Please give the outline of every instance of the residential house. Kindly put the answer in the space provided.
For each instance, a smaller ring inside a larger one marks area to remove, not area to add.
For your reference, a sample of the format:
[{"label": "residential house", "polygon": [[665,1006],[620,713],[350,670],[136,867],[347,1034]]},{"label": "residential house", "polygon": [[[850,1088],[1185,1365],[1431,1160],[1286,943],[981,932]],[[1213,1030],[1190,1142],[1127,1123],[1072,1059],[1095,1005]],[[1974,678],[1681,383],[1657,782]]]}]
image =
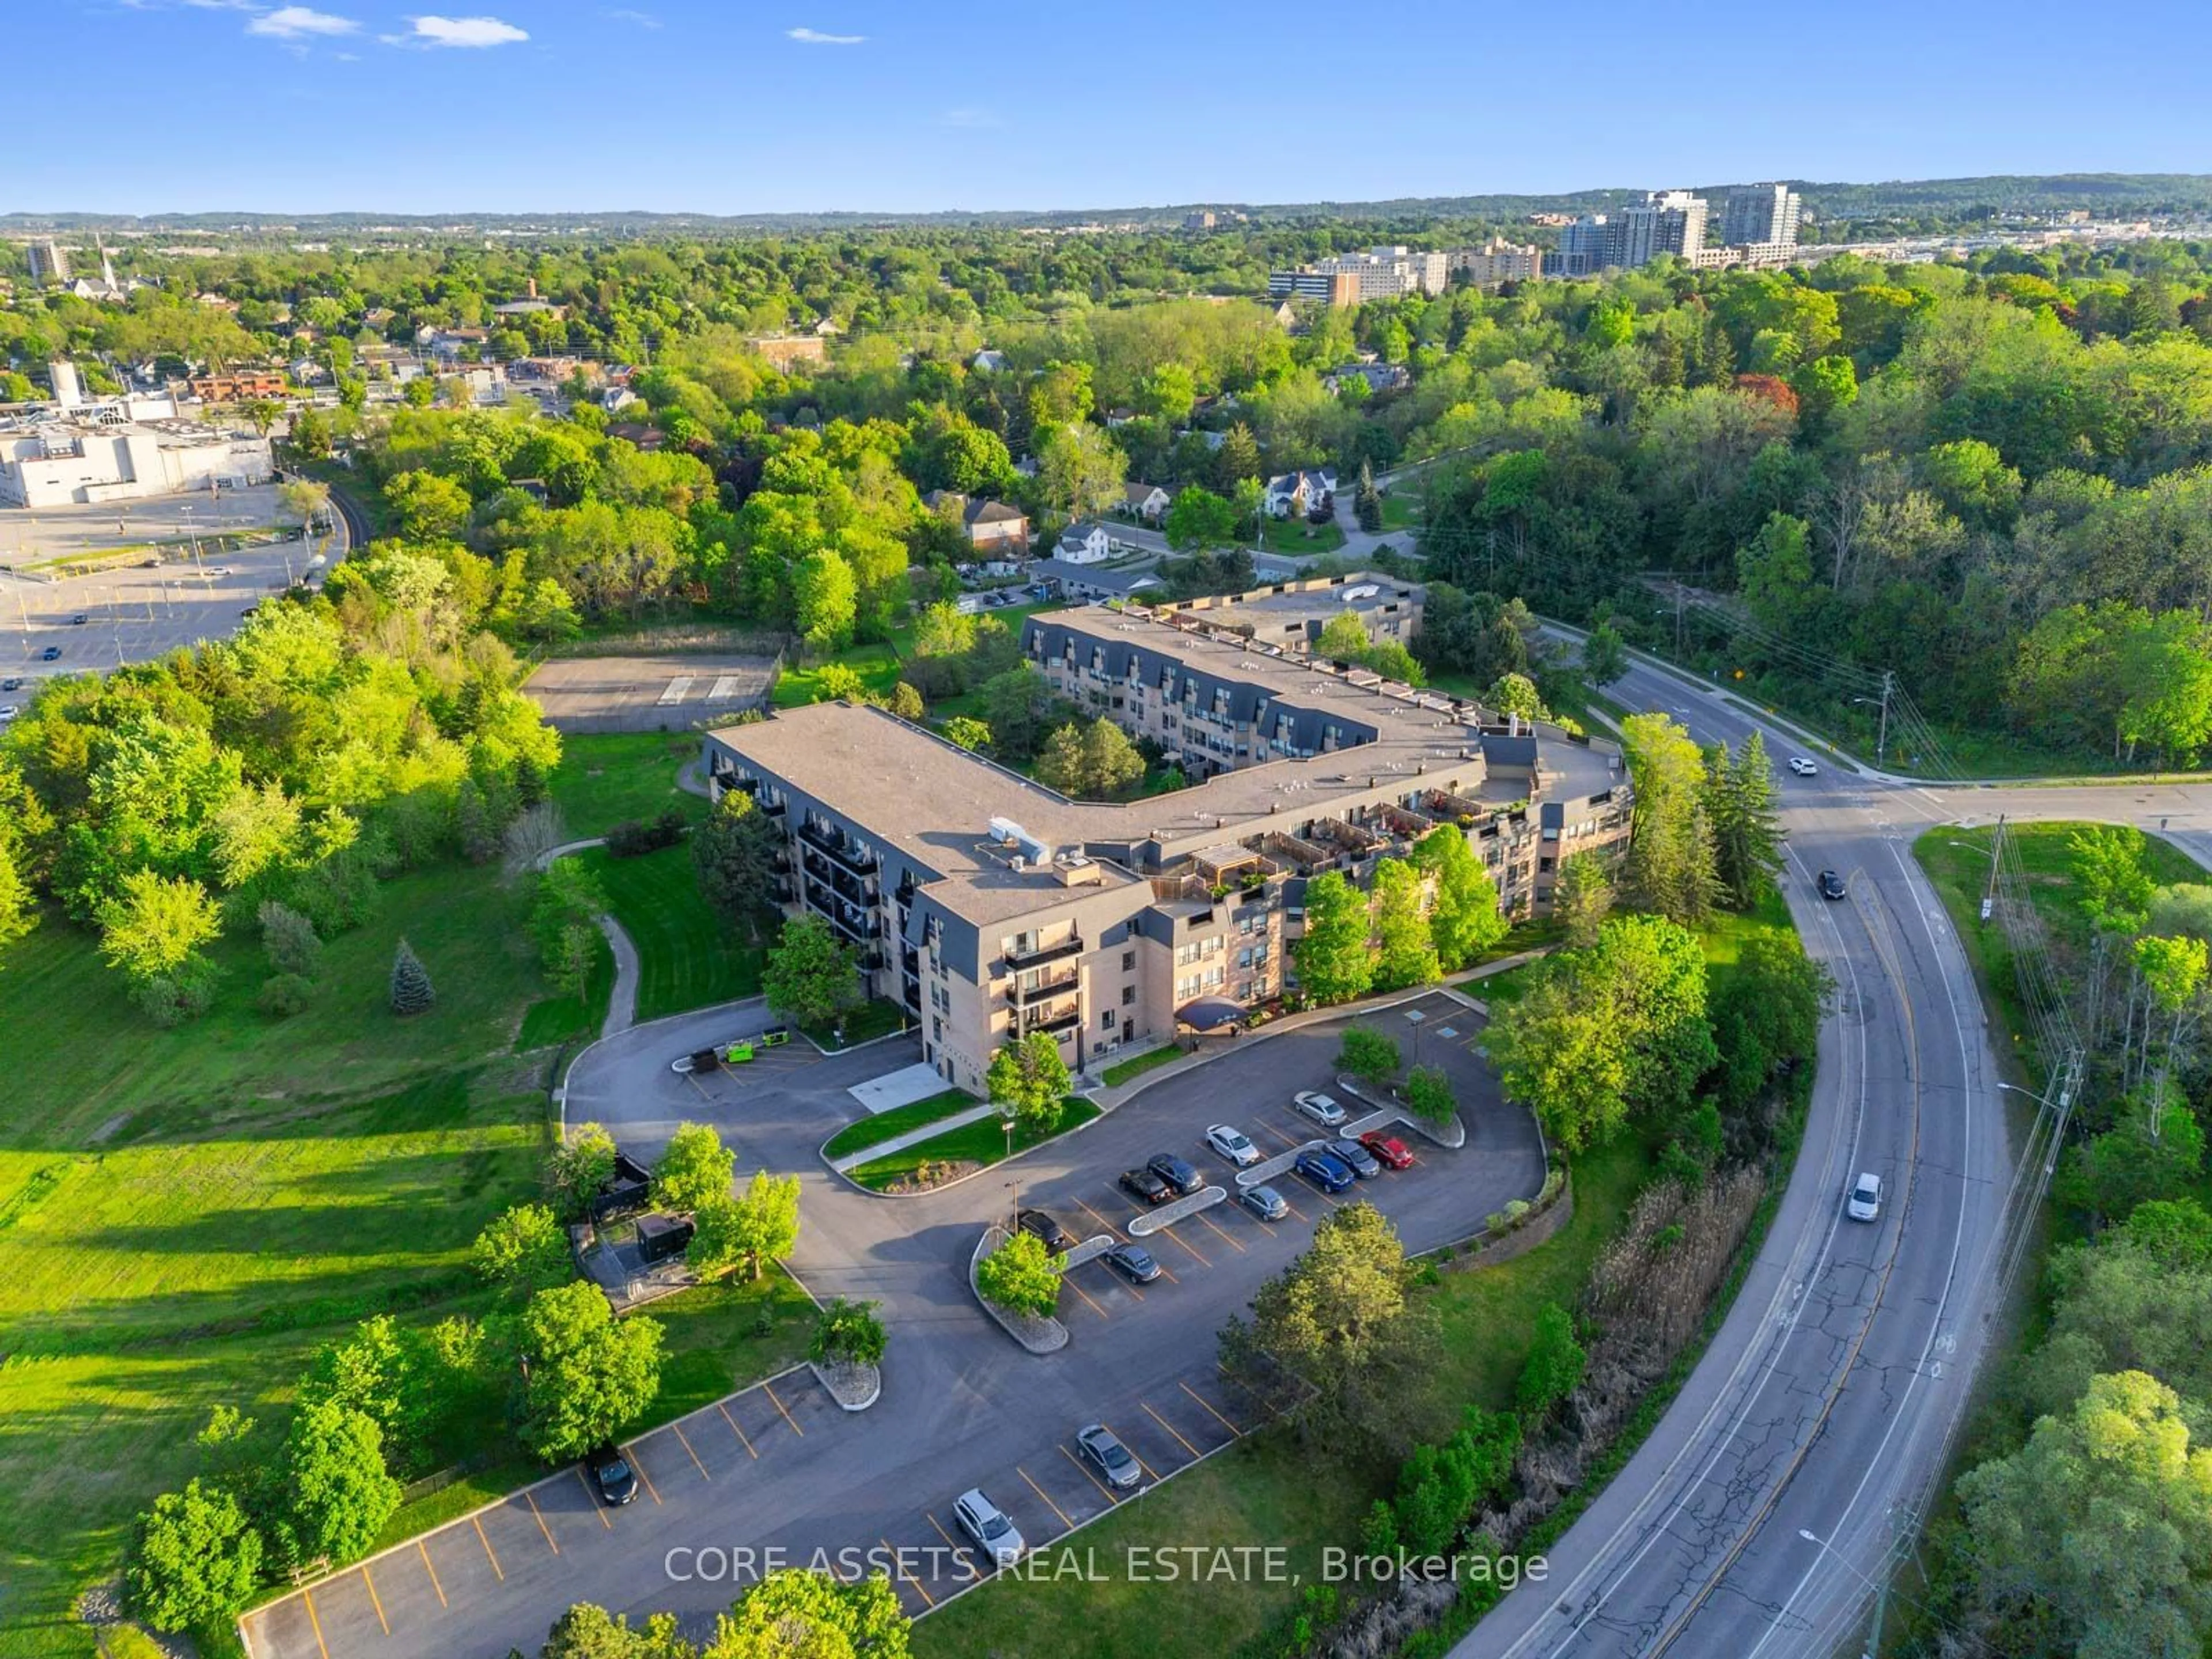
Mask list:
[{"label": "residential house", "polygon": [[1302,517],[1316,511],[1327,512],[1332,509],[1338,481],[1333,470],[1300,470],[1268,478],[1264,487],[1263,503],[1270,515],[1278,518]]},{"label": "residential house", "polygon": [[618,412],[641,404],[642,400],[627,385],[609,386],[601,392],[599,400],[602,409],[610,413]]},{"label": "residential house", "polygon": [[629,442],[642,452],[650,453],[661,449],[665,442],[665,435],[657,428],[641,422],[614,422],[606,427],[605,436]]},{"label": "residential house", "polygon": [[980,550],[1010,551],[1018,555],[1027,553],[1030,538],[1029,521],[1019,509],[991,499],[969,496],[952,491],[934,490],[924,496],[925,503],[933,511],[953,519],[963,528],[971,546]]},{"label": "residential house", "polygon": [[1158,524],[1171,505],[1171,499],[1167,491],[1157,485],[1133,483],[1126,485],[1120,510],[1128,516],[1152,524]]},{"label": "residential house", "polygon": [[1347,364],[1324,376],[1322,383],[1324,390],[1333,395],[1338,393],[1344,384],[1353,380],[1364,380],[1371,395],[1403,389],[1411,384],[1411,374],[1404,366],[1375,362]]},{"label": "residential house", "polygon": [[1160,579],[1151,573],[1107,570],[1062,557],[1041,559],[1028,565],[1025,574],[1036,581],[1050,586],[1064,599],[1078,604],[1128,599],[1160,586]]},{"label": "residential house", "polygon": [[1095,522],[1080,522],[1071,525],[1063,532],[1056,556],[1060,560],[1076,564],[1092,564],[1103,562],[1116,550],[1116,544],[1104,526]]},{"label": "residential house", "polygon": [[975,353],[969,362],[970,371],[980,373],[1003,373],[1008,368],[1008,362],[1004,354],[994,349],[984,349]]},{"label": "residential house", "polygon": [[828,340],[823,337],[811,333],[803,335],[767,335],[749,337],[746,343],[780,372],[787,373],[799,362],[825,362]]}]

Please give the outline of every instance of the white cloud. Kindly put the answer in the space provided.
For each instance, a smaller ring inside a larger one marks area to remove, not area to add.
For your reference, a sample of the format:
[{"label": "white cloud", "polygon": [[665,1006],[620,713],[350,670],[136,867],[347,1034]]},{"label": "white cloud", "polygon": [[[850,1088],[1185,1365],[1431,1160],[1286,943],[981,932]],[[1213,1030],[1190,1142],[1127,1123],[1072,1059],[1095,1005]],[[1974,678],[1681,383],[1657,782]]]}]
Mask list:
[{"label": "white cloud", "polygon": [[453,18],[430,15],[412,18],[412,36],[400,37],[409,44],[435,47],[484,48],[526,41],[530,38],[524,29],[490,16]]},{"label": "white cloud", "polygon": [[287,5],[268,13],[254,16],[246,25],[247,33],[293,41],[306,38],[349,35],[357,31],[360,26],[352,19],[318,11],[303,5]]},{"label": "white cloud", "polygon": [[1003,125],[1002,118],[992,110],[968,107],[960,107],[945,111],[939,118],[940,125],[950,127],[967,129],[981,129],[995,128]]},{"label": "white cloud", "polygon": [[657,30],[663,26],[659,17],[645,12],[631,9],[614,9],[605,14],[609,20],[628,23],[641,28]]},{"label": "white cloud", "polygon": [[793,27],[787,31],[787,38],[803,44],[829,46],[851,46],[863,43],[867,37],[861,35],[845,35],[827,33],[807,27]]}]

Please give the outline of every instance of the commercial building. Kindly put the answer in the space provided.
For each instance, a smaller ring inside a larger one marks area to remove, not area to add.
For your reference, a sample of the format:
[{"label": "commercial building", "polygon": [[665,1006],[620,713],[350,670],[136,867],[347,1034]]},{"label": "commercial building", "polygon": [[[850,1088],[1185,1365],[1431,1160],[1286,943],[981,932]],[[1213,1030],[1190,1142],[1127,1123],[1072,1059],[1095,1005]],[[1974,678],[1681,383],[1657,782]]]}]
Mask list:
[{"label": "commercial building", "polygon": [[1375,246],[1362,253],[1333,256],[1294,270],[1271,272],[1268,297],[1274,300],[1306,299],[1339,307],[1417,293],[1431,295],[1443,292],[1449,280],[1445,253],[1413,250],[1404,246]]},{"label": "commercial building", "polygon": [[1465,277],[1473,285],[1481,287],[1507,283],[1538,280],[1543,274],[1543,252],[1536,244],[1516,244],[1495,234],[1484,246],[1450,251],[1446,257],[1448,276]]},{"label": "commercial building", "polygon": [[980,1092],[991,1056],[1007,1042],[1036,1030],[1051,1034],[1072,1064],[1097,1063],[1124,1045],[1166,1038],[1202,998],[1255,1007],[1282,995],[1308,879],[1328,870],[1368,880],[1378,859],[1442,825],[1458,829],[1492,871],[1510,912],[1547,908],[1559,861],[1579,850],[1615,848],[1627,835],[1630,794],[1617,750],[1449,698],[1289,658],[1235,635],[1133,609],[1050,612],[1024,624],[1024,653],[1057,689],[1088,710],[1162,742],[1199,781],[1185,789],[1126,804],[1076,802],[875,708],[825,702],[707,735],[704,746],[712,791],[744,790],[787,831],[785,903],[794,913],[817,915],[858,951],[871,993],[898,1003],[921,1026],[926,1058],[951,1084]]},{"label": "commercial building", "polygon": [[70,269],[66,250],[55,240],[50,238],[32,241],[27,249],[30,276],[34,283],[65,283],[70,279]]},{"label": "commercial building", "polygon": [[39,507],[144,498],[213,487],[240,488],[268,482],[275,476],[269,441],[251,433],[227,433],[194,421],[174,420],[133,422],[74,418],[48,420],[29,427],[0,431],[0,505]]},{"label": "commercial building", "polygon": [[1730,188],[1723,196],[1718,227],[1720,240],[1724,245],[1747,249],[1772,246],[1793,247],[1797,240],[1802,211],[1802,198],[1783,183],[1765,183]]},{"label": "commercial building", "polygon": [[1246,592],[1198,597],[1164,607],[1172,614],[1243,635],[1256,643],[1297,654],[1310,652],[1332,619],[1347,613],[1359,619],[1370,644],[1409,643],[1420,627],[1425,599],[1424,586],[1376,572],[1362,571],[1344,575],[1285,581]]}]

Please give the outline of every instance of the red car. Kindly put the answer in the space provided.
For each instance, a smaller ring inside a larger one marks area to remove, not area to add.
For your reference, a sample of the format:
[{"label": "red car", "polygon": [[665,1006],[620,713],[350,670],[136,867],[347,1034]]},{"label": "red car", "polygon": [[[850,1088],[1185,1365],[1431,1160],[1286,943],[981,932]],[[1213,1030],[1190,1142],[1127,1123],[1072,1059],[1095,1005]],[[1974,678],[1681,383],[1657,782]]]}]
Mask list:
[{"label": "red car", "polygon": [[1367,1132],[1359,1137],[1360,1143],[1381,1163],[1391,1170],[1401,1170],[1411,1168],[1414,1162],[1413,1157],[1401,1139],[1377,1130]]}]

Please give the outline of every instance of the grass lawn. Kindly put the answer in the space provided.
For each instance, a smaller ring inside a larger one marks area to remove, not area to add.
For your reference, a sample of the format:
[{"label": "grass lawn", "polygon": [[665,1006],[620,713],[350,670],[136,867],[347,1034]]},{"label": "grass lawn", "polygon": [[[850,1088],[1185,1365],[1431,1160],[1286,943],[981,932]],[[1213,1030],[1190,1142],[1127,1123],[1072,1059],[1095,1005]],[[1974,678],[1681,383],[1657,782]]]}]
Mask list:
[{"label": "grass lawn", "polygon": [[601,884],[611,911],[635,943],[641,963],[636,1017],[641,1021],[750,995],[758,991],[763,951],[713,913],[699,897],[690,848],[682,843],[636,857],[614,858],[600,847],[576,854]]},{"label": "grass lawn", "polygon": [[524,1015],[514,1046],[518,1051],[594,1039],[602,1030],[611,998],[615,975],[611,949],[603,936],[594,936],[591,966],[582,997],[553,996],[532,1004]]},{"label": "grass lawn", "polygon": [[823,1156],[834,1158],[864,1149],[981,1103],[963,1090],[951,1089],[926,1099],[856,1121],[840,1130],[823,1148]]},{"label": "grass lawn", "polygon": [[[1125,1546],[1248,1544],[1285,1547],[1289,1571],[1318,1583],[1322,1547],[1356,1545],[1359,1519],[1393,1476],[1383,1468],[1317,1474],[1312,1454],[1264,1434],[1245,1441],[1101,1519],[1071,1543],[1092,1549],[1108,1579],[1075,1589],[1064,1583],[998,1582],[972,1591],[915,1625],[911,1638],[915,1659],[969,1659],[969,1656],[1060,1653],[1225,1655],[1243,1651],[1296,1651],[1270,1646],[1245,1649],[1295,1607],[1299,1591],[1285,1583],[1127,1583],[1118,1572]],[[1420,1407],[1432,1437],[1443,1438],[1468,1404],[1509,1407],[1534,1316],[1549,1302],[1571,1304],[1599,1249],[1616,1233],[1645,1171],[1644,1149],[1628,1142],[1587,1155],[1575,1164],[1575,1216],[1556,1237],[1525,1255],[1494,1267],[1443,1275],[1424,1295],[1443,1327],[1446,1360],[1427,1377]]]},{"label": "grass lawn", "polygon": [[1269,516],[1265,522],[1264,536],[1266,550],[1280,555],[1306,555],[1334,552],[1344,547],[1344,532],[1333,520],[1319,526],[1310,525],[1301,519],[1278,520]]},{"label": "grass lawn", "polygon": [[1101,1074],[1102,1080],[1107,1087],[1119,1087],[1141,1074],[1183,1057],[1185,1051],[1175,1042],[1169,1042],[1146,1052],[1105,1068]]},{"label": "grass lawn", "polygon": [[568,836],[578,839],[601,835],[620,821],[653,817],[673,805],[694,823],[704,818],[709,806],[705,799],[678,787],[677,775],[685,763],[700,757],[697,738],[653,732],[565,735],[562,758],[550,781],[550,796],[560,808]]},{"label": "grass lawn", "polygon": [[877,997],[845,1012],[842,1018],[843,1038],[842,1044],[836,1042],[836,1022],[800,1028],[819,1046],[834,1054],[901,1030],[909,1021],[908,1012],[898,1005]]},{"label": "grass lawn", "polygon": [[730,1279],[680,1292],[641,1310],[663,1324],[666,1334],[660,1392],[649,1413],[627,1432],[636,1433],[699,1409],[737,1389],[787,1369],[804,1358],[816,1322],[817,1307],[803,1289],[779,1265],[753,1285]]},{"label": "grass lawn", "polygon": [[[463,1269],[467,1243],[495,1211],[532,1189],[547,1146],[542,1057],[513,1054],[525,1009],[545,990],[522,928],[524,899],[487,870],[455,866],[393,879],[369,922],[325,944],[310,1006],[288,1021],[260,1015],[252,1001],[266,968],[252,930],[235,931],[211,949],[226,977],[208,1015],[173,1032],[149,1028],[85,933],[56,916],[11,950],[0,980],[0,1030],[34,1038],[38,1063],[16,1066],[0,1115],[0,1328],[9,1332],[0,1376],[0,1475],[13,1495],[0,1528],[0,1654],[75,1656],[94,1652],[91,1633],[65,1619],[76,1591],[112,1573],[130,1517],[199,1467],[191,1438],[216,1403],[235,1404],[281,1437],[284,1401],[309,1352],[376,1310],[434,1318],[477,1291]],[[424,959],[440,995],[433,1012],[403,1022],[384,1003],[394,944],[404,933]]]},{"label": "grass lawn", "polygon": [[[995,1115],[957,1128],[859,1166],[848,1172],[851,1180],[878,1192],[926,1162],[970,1162],[987,1167],[1004,1160],[1006,1155],[1006,1138],[1002,1122]],[[1060,1123],[1049,1132],[1041,1133],[1030,1127],[1018,1125],[1012,1141],[1014,1152],[1022,1152],[1100,1116],[1099,1109],[1085,1098],[1070,1096]]]},{"label": "grass lawn", "polygon": [[772,699],[775,708],[799,708],[820,700],[823,695],[819,682],[820,668],[833,661],[857,671],[867,691],[876,694],[888,693],[899,678],[900,659],[888,644],[858,645],[823,661],[801,667],[787,667],[776,680]]},{"label": "grass lawn", "polygon": [[1383,532],[1400,532],[1417,528],[1421,521],[1421,504],[1419,496],[1410,496],[1394,491],[1381,497]]}]

